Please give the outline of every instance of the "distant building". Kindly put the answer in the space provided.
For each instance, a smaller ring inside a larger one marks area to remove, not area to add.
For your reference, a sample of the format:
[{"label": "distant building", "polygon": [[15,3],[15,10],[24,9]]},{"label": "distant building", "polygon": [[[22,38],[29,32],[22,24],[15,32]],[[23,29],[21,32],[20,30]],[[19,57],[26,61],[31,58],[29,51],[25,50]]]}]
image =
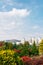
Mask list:
[{"label": "distant building", "polygon": [[9,40],[5,40],[5,42],[9,42],[16,43],[20,43],[22,41],[20,40],[13,39]]}]

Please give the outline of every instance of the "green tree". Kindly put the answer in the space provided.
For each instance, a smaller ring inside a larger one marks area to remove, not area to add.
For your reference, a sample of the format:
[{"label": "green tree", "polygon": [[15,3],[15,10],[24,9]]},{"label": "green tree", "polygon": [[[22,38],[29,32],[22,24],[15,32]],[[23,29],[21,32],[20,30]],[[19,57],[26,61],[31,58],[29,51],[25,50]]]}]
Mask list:
[{"label": "green tree", "polygon": [[32,54],[34,55],[38,55],[38,50],[35,42],[34,40],[32,47]]},{"label": "green tree", "polygon": [[17,48],[18,45],[16,43],[16,41],[13,45],[13,50],[14,48],[17,49],[18,47]]},{"label": "green tree", "polygon": [[4,45],[5,49],[13,49],[13,44],[10,42],[5,42],[5,47]]},{"label": "green tree", "polygon": [[30,45],[28,41],[24,41],[24,46],[29,48],[29,44]]},{"label": "green tree", "polygon": [[28,55],[29,57],[29,45],[30,45],[28,41],[24,41],[21,52],[21,56],[25,56],[23,55],[27,56]]}]

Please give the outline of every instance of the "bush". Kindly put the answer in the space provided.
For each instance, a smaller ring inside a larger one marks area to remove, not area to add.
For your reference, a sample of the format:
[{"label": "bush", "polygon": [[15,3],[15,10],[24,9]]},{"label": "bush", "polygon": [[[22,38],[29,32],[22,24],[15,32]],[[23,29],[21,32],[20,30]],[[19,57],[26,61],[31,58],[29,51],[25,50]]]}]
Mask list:
[{"label": "bush", "polygon": [[32,65],[43,65],[43,57],[38,57],[40,58],[34,58],[32,61]]},{"label": "bush", "polygon": [[17,53],[11,50],[3,50],[1,51],[0,52],[0,65],[23,65],[21,58],[17,55],[15,54]]},{"label": "bush", "polygon": [[31,61],[33,60],[31,58],[27,56],[23,56],[22,58],[21,56],[22,62],[23,60],[24,65],[32,65]]}]

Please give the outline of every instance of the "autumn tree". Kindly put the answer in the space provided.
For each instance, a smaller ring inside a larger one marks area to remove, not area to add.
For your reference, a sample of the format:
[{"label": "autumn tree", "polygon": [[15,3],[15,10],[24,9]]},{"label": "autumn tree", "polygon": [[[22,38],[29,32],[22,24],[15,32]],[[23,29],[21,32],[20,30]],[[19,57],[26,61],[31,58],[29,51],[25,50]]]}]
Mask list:
[{"label": "autumn tree", "polygon": [[42,55],[43,55],[43,39],[42,39],[39,45],[39,54]]}]

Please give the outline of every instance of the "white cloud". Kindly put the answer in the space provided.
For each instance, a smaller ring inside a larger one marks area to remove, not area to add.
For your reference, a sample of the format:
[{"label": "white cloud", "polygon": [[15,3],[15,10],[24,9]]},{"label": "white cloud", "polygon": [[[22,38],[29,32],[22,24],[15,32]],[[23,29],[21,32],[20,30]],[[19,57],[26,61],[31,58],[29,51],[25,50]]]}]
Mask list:
[{"label": "white cloud", "polygon": [[33,26],[33,29],[38,29],[39,27],[40,26],[37,25]]},{"label": "white cloud", "polygon": [[[0,12],[0,22],[2,23],[2,22],[5,22],[5,23],[8,22],[8,21],[10,22],[11,21],[13,22],[13,24],[16,24],[14,23],[15,19],[18,19],[18,18],[20,19],[21,18],[25,17],[30,14],[30,11],[28,11],[27,9],[17,9],[15,8],[8,12]],[[11,20],[9,21],[9,20]],[[14,20],[13,20],[14,19]]]},{"label": "white cloud", "polygon": [[19,9],[17,10],[16,8],[14,9],[8,13],[10,14],[19,16],[23,16],[21,17],[25,16],[24,17],[30,14],[30,13],[31,12],[26,9]]},{"label": "white cloud", "polygon": [[24,17],[30,14],[31,11],[29,11],[26,9],[19,9],[13,8],[11,11],[7,12],[0,12],[0,15],[3,16],[15,16]]},{"label": "white cloud", "polygon": [[21,31],[24,21],[23,23],[23,18],[26,19],[24,18],[30,14],[30,13],[31,12],[26,9],[18,9],[14,8],[10,11],[6,12],[0,12],[0,39],[6,39],[11,38],[15,38],[19,37],[20,39],[20,34],[22,37],[22,33]]},{"label": "white cloud", "polygon": [[[30,11],[27,11],[27,9],[18,9],[14,8],[12,11],[6,12],[0,12],[0,19],[1,27],[4,29],[12,29],[16,27],[17,27],[22,24],[21,22],[21,18],[25,17],[30,14]],[[20,21],[19,22],[19,20],[20,20]],[[6,24],[7,24],[7,25],[6,26]]]}]

